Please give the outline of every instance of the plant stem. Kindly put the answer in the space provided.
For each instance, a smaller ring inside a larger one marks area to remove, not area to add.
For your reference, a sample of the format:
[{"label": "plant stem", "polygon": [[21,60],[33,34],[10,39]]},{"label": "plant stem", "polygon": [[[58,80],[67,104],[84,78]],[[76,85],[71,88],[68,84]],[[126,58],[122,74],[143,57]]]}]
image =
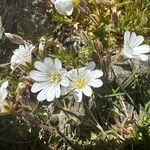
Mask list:
[{"label": "plant stem", "polygon": [[67,113],[75,117],[79,120],[81,121],[80,117],[78,116],[73,112],[64,108],[63,107],[61,103],[57,100],[55,100],[55,103],[60,110],[62,110],[68,117]]},{"label": "plant stem", "polygon": [[83,103],[85,110],[85,111],[89,113],[96,124],[93,124],[103,133],[104,137],[106,135],[103,129],[96,119],[91,111],[88,107],[86,102],[84,98],[83,99]]},{"label": "plant stem", "polygon": [[70,140],[60,131],[58,127],[56,129],[58,134],[71,146],[74,150],[79,150],[79,146],[76,145]]}]

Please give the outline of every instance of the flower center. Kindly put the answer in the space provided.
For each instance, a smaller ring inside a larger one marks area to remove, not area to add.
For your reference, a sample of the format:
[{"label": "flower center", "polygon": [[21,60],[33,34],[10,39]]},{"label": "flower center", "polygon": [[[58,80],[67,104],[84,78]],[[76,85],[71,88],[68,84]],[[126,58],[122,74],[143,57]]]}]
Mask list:
[{"label": "flower center", "polygon": [[56,72],[52,72],[50,75],[50,80],[55,83],[59,83],[61,81],[62,77],[60,73]]},{"label": "flower center", "polygon": [[81,89],[87,84],[87,80],[83,79],[78,79],[75,84],[75,86],[77,89]]}]

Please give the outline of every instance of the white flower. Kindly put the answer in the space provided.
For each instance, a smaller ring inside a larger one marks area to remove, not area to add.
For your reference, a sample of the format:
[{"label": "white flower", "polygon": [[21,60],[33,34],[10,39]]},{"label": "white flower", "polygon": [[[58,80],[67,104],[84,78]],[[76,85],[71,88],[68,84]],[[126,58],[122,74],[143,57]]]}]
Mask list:
[{"label": "white flower", "polygon": [[32,48],[25,44],[26,45],[19,45],[19,48],[14,51],[13,53],[14,53],[12,57],[11,58],[11,63],[10,61],[11,65],[11,69],[14,70],[16,66],[17,68],[18,65],[22,65],[26,66],[26,63],[31,63],[32,55],[31,55],[33,48],[32,46]]},{"label": "white flower", "polygon": [[7,105],[7,101],[5,101],[6,98],[8,93],[7,90],[8,85],[8,81],[6,81],[1,85],[0,90],[0,108],[1,112],[6,108],[3,108]]},{"label": "white flower", "polygon": [[68,72],[68,77],[70,81],[70,85],[69,88],[63,88],[62,93],[62,95],[64,95],[68,93],[70,91],[72,91],[74,97],[77,102],[81,102],[83,94],[89,97],[92,95],[92,91],[91,87],[98,88],[102,86],[103,84],[103,82],[99,79],[103,74],[104,73],[100,70],[94,70],[95,66],[95,64],[94,62],[90,62],[86,67],[79,69],[74,69]]},{"label": "white flower", "polygon": [[150,52],[150,46],[145,44],[141,45],[143,43],[144,39],[144,37],[139,35],[137,36],[134,32],[130,33],[129,31],[126,31],[124,35],[124,44],[123,55],[124,55],[128,58],[132,58],[137,59],[142,61],[146,61],[148,60],[148,56],[145,54],[148,53]]},{"label": "white flower", "polygon": [[69,81],[67,77],[67,72],[63,67],[62,69],[62,64],[60,60],[59,59],[55,59],[54,61],[50,58],[46,57],[43,62],[37,61],[36,61],[34,65],[37,70],[32,70],[30,73],[31,78],[35,80],[36,81],[33,85],[31,89],[32,92],[35,93],[40,91],[40,92],[37,97],[38,100],[41,101],[45,100],[46,99],[47,101],[51,101],[55,99],[55,97],[58,98],[60,97],[61,90],[61,86],[63,86],[65,87],[69,86]]},{"label": "white flower", "polygon": [[73,6],[73,0],[51,0],[59,14],[66,15],[70,16],[73,12],[74,7]]}]

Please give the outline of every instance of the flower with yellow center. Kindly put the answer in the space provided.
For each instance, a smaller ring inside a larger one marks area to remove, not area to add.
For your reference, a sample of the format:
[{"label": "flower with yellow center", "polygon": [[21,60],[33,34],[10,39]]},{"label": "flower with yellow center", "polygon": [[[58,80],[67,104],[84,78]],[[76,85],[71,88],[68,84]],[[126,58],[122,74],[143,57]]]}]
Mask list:
[{"label": "flower with yellow center", "polygon": [[37,61],[36,61],[34,65],[37,70],[32,70],[30,73],[31,78],[36,81],[33,85],[31,89],[32,92],[34,93],[39,92],[37,98],[37,100],[41,101],[45,100],[50,101],[55,100],[53,99],[58,98],[60,97],[61,89],[62,87],[66,87],[69,86],[69,80],[67,77],[67,73],[66,69],[62,68],[62,64],[60,60],[59,59],[55,59],[54,61],[50,58],[46,57],[43,62]]},{"label": "flower with yellow center", "polygon": [[102,71],[97,69],[95,70],[94,71],[95,65],[95,63],[94,62],[90,62],[86,67],[79,69],[74,69],[68,72],[68,77],[70,81],[70,86],[67,88],[63,88],[61,94],[64,95],[71,91],[73,92],[73,95],[75,99],[77,102],[81,102],[83,94],[86,96],[90,97],[92,94],[92,89],[91,87],[97,88],[102,86],[103,84],[103,82],[99,79],[103,74],[103,72]]}]

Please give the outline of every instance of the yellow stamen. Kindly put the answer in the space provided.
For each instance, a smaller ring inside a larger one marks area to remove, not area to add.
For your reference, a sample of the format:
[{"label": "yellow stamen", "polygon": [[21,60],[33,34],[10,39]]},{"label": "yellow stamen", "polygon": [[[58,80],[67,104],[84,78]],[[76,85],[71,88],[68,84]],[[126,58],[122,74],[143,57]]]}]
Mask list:
[{"label": "yellow stamen", "polygon": [[87,84],[87,80],[83,79],[78,79],[75,84],[75,86],[77,89],[81,89]]},{"label": "yellow stamen", "polygon": [[52,82],[59,83],[61,81],[62,77],[60,74],[61,73],[55,72],[54,72],[50,74],[50,79]]}]

